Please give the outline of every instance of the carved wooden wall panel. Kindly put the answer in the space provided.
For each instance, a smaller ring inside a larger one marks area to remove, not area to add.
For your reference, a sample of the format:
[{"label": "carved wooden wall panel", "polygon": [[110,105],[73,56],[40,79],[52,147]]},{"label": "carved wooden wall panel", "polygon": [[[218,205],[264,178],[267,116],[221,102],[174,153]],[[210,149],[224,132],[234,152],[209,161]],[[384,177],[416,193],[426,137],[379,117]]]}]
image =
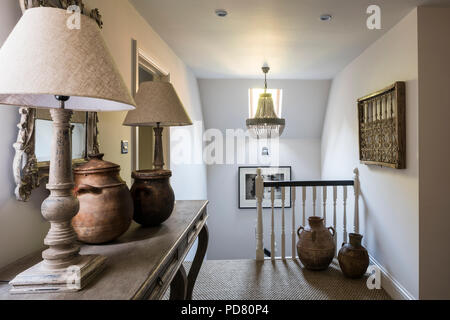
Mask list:
[{"label": "carved wooden wall panel", "polygon": [[405,94],[405,82],[396,82],[396,83],[384,89],[359,99],[358,100],[359,146],[360,161],[365,164],[372,165],[377,165],[400,169],[406,168],[406,128],[405,111],[406,107]]}]

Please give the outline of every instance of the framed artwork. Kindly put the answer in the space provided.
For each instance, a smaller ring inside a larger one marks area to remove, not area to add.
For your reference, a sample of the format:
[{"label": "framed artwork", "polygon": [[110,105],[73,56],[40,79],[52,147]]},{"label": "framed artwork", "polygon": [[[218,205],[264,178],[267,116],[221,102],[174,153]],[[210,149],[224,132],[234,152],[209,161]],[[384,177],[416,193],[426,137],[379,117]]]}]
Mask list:
[{"label": "framed artwork", "polygon": [[406,105],[405,82],[396,82],[396,83],[384,89],[366,96],[358,100],[359,145],[359,153],[361,163],[369,165],[376,165],[400,169],[406,169]]},{"label": "framed artwork", "polygon": [[[291,166],[282,166],[282,167],[239,167],[239,181],[238,183],[239,209],[256,209],[255,179],[257,175],[257,169],[259,168],[262,170],[262,174],[264,181],[291,181]],[[263,208],[271,208],[271,188],[265,188],[264,191]],[[275,208],[282,208],[281,191],[281,187],[279,188],[275,188]],[[285,197],[285,208],[291,208],[291,197],[290,188],[286,188]]]}]

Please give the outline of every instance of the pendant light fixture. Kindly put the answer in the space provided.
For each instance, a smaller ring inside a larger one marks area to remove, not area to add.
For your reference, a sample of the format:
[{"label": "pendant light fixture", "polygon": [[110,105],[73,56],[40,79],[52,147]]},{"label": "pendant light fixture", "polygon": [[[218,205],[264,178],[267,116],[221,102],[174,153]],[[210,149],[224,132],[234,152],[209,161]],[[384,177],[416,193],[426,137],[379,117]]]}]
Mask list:
[{"label": "pendant light fixture", "polygon": [[267,92],[268,87],[267,82],[267,75],[270,70],[269,66],[264,66],[262,69],[265,75],[265,84],[264,93],[261,94],[259,98],[257,110],[254,118],[246,120],[247,127],[249,130],[251,135],[257,138],[265,138],[269,139],[279,137],[283,133],[285,126],[285,119],[279,118],[275,112],[274,107],[274,103],[273,99],[272,94]]}]

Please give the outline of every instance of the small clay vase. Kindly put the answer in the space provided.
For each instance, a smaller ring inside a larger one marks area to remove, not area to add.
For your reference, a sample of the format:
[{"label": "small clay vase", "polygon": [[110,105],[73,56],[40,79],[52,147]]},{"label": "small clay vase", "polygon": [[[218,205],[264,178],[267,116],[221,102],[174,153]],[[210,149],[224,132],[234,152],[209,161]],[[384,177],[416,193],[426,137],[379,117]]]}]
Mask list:
[{"label": "small clay vase", "polygon": [[308,220],[310,225],[305,228],[300,227],[297,232],[299,239],[297,246],[298,255],[305,268],[311,270],[324,270],[328,268],[334,257],[336,248],[333,237],[334,237],[335,231],[333,227],[326,228],[324,224],[324,219],[319,217],[310,217]]},{"label": "small clay vase", "polygon": [[338,255],[338,259],[340,267],[344,275],[349,278],[361,278],[366,272],[369,265],[369,256],[367,251],[361,244],[363,236],[359,234],[351,233],[349,235],[350,243],[344,243],[341,248]]},{"label": "small clay vase", "polygon": [[80,203],[80,208],[78,213],[72,220],[72,225],[80,241],[90,244],[100,244],[109,242],[116,239],[127,231],[132,221],[133,211],[133,203],[130,192],[126,184],[120,177],[120,166],[103,160],[103,154],[90,155],[90,161],[86,164],[74,169],[75,181],[75,186],[74,193]]},{"label": "small clay vase", "polygon": [[175,197],[174,192],[170,184],[171,171],[167,170],[145,170],[133,172],[132,176],[135,180],[131,190],[134,203],[134,220],[141,225],[147,227],[151,227],[160,225],[170,217],[174,207]]}]

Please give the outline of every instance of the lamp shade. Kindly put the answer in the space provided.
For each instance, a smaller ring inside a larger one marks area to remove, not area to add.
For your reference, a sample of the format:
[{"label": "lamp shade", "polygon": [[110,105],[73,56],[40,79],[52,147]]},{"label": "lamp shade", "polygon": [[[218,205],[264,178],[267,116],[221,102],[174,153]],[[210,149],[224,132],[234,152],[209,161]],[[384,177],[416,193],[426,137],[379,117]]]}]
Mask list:
[{"label": "lamp shade", "polygon": [[158,125],[167,127],[172,126],[179,126],[192,125],[192,122],[176,92],[172,84],[164,82],[145,82],[140,84],[138,92],[135,97],[137,108],[129,112],[124,122],[124,125],[131,126],[152,126],[154,127]]},{"label": "lamp shade", "polygon": [[54,96],[67,96],[71,98],[64,104],[66,109],[85,111],[109,111],[130,110],[134,109],[135,103],[107,48],[98,26],[95,21],[81,13],[80,29],[70,29],[67,24],[71,14],[62,9],[43,7],[27,9],[0,50],[0,104],[23,106],[30,106],[38,108],[60,108],[60,103]]}]

